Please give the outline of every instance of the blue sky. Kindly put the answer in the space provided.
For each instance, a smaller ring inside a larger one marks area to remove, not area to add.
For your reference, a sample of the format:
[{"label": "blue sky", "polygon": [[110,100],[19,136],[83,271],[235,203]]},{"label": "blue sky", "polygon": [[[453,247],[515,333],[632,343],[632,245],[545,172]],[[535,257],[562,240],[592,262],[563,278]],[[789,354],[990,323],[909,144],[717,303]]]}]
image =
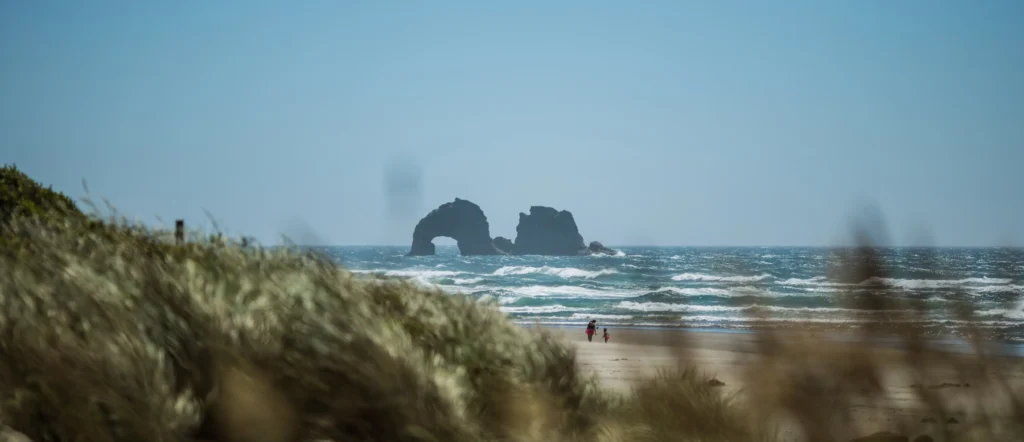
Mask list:
[{"label": "blue sky", "polygon": [[459,196],[480,204],[490,220],[492,235],[514,236],[518,213],[539,204],[573,211],[585,239],[614,244],[707,245],[830,245],[847,235],[849,219],[866,201],[878,205],[897,244],[930,238],[933,245],[991,245],[1024,242],[1024,1],[693,2],[674,1],[458,2],[245,1],[215,2],[4,2],[0,7],[0,162],[14,163],[35,178],[77,198],[84,177],[94,198],[107,198],[122,212],[148,222],[178,218],[207,225],[204,208],[230,233],[247,233],[274,244],[283,232],[303,242],[338,244],[409,244],[416,220],[432,208]]}]

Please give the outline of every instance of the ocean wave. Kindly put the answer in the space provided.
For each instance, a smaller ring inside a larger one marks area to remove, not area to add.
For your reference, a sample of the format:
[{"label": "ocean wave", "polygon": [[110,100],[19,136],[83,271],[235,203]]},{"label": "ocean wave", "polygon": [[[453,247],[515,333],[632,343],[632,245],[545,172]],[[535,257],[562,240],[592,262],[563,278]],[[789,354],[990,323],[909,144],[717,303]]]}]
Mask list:
[{"label": "ocean wave", "polygon": [[672,280],[679,281],[692,281],[715,282],[760,282],[774,277],[768,274],[764,274],[753,276],[724,276],[710,275],[698,273],[683,273],[672,277]]},{"label": "ocean wave", "polygon": [[369,274],[378,274],[387,276],[413,278],[428,279],[435,279],[458,276],[465,272],[440,270],[416,269],[402,269],[398,270],[349,270],[354,273]]},{"label": "ocean wave", "polygon": [[912,289],[947,288],[960,286],[995,285],[1005,285],[1011,283],[1013,279],[1005,278],[989,278],[985,277],[977,278],[968,278],[956,280],[922,279],[907,279],[889,278],[871,277],[858,284],[861,285],[884,285],[908,289]]},{"label": "ocean wave", "polygon": [[541,267],[521,266],[505,266],[493,272],[494,276],[524,275],[537,274],[556,276],[566,279],[575,278],[593,279],[601,276],[620,273],[615,269],[608,268],[592,271],[569,267],[562,268],[545,266]]},{"label": "ocean wave", "polygon": [[505,313],[525,313],[529,314],[544,313],[549,313],[572,312],[586,311],[586,309],[565,306],[555,304],[557,305],[535,306],[500,306],[499,310]]},{"label": "ocean wave", "polygon": [[1007,319],[1024,320],[1024,309],[1016,308],[1018,309],[992,309],[975,312],[978,316],[1000,316]]},{"label": "ocean wave", "polygon": [[638,296],[648,292],[647,290],[627,289],[603,289],[571,285],[551,286],[533,285],[535,286],[513,287],[502,287],[499,291],[509,293],[519,297],[527,297],[531,298],[544,297],[600,298],[626,298]]},{"label": "ocean wave", "polygon": [[977,315],[984,316],[1001,316],[1008,319],[1024,320],[1024,300],[1021,300],[1015,307],[1008,309],[993,309],[975,312]]},{"label": "ocean wave", "polygon": [[457,285],[462,285],[477,284],[485,280],[483,278],[453,278],[453,283]]},{"label": "ocean wave", "polygon": [[999,285],[969,288],[970,293],[982,294],[1005,293],[1024,292],[1024,285],[1014,285]]},{"label": "ocean wave", "polygon": [[682,296],[726,296],[730,294],[729,290],[718,288],[702,288],[680,287],[660,287],[653,292],[658,293],[669,293]]},{"label": "ocean wave", "polygon": [[781,292],[768,290],[762,287],[748,286],[732,286],[727,288],[711,287],[680,287],[666,286],[647,293],[644,295],[663,295],[668,294],[689,297],[711,296],[723,298],[740,298],[744,297],[765,298],[806,297],[811,296],[807,293],[799,292]]},{"label": "ocean wave", "polygon": [[633,315],[621,315],[607,314],[585,313],[581,313],[577,312],[572,314],[568,319],[584,319],[588,320],[592,319],[611,320],[620,320],[633,319]]},{"label": "ocean wave", "polygon": [[813,285],[845,285],[841,283],[828,282],[826,276],[816,276],[814,277],[805,279],[797,278],[790,278],[782,281],[778,281],[777,284],[782,285],[796,286]]},{"label": "ocean wave", "polygon": [[[768,306],[756,304],[737,306],[678,304],[655,302],[640,303],[631,301],[622,301],[614,307],[626,310],[649,312],[746,312],[768,311],[779,313],[877,313],[881,311],[873,311],[830,307],[794,307]],[[898,310],[894,311],[882,311],[887,313],[898,312],[909,312],[909,310]]]}]

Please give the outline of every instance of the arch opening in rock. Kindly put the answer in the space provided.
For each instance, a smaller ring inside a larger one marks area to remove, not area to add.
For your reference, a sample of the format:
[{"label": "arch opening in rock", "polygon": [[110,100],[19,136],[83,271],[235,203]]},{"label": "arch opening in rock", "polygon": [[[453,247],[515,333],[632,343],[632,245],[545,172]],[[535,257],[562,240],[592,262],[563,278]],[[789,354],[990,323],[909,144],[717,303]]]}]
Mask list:
[{"label": "arch opening in rock", "polygon": [[435,255],[436,249],[433,240],[439,237],[448,237],[455,240],[462,255],[496,255],[501,253],[493,246],[489,231],[489,225],[486,217],[480,207],[470,201],[457,198],[452,202],[446,203],[431,212],[417,223],[413,236],[413,240],[409,256],[424,256]]}]

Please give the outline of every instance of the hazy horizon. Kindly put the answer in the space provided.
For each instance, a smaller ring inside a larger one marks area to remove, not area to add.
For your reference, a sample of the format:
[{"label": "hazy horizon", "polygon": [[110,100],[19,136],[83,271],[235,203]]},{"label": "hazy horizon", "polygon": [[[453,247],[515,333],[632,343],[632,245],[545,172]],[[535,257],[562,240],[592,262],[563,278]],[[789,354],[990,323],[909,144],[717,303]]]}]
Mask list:
[{"label": "hazy horizon", "polygon": [[109,200],[122,213],[150,224],[182,218],[192,227],[209,226],[206,210],[229,235],[250,235],[271,246],[285,233],[300,243],[409,246],[416,222],[432,209],[457,197],[478,203],[488,218],[491,236],[514,238],[518,214],[537,204],[572,211],[584,239],[609,245],[826,247],[848,242],[851,221],[869,204],[884,217],[889,244],[976,247],[1024,245],[1024,176],[1024,49],[1024,2],[995,1],[978,4],[946,1],[751,4],[735,5],[657,1],[634,5],[594,2],[487,4],[464,1],[425,4],[308,2],[172,3],[8,2],[0,7],[0,163],[14,163],[33,178],[73,197],[81,197],[84,178],[95,201]]}]

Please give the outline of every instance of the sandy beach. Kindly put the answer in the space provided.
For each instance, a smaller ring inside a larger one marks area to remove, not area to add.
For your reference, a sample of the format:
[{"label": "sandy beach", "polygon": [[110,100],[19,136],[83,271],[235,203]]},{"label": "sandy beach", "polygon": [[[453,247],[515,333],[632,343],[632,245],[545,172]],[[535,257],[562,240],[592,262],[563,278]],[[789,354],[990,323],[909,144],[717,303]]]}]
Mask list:
[{"label": "sandy beach", "polygon": [[[1012,392],[1018,399],[1024,397],[1024,358],[1005,355],[1018,349],[999,347],[1001,353],[986,349],[992,356],[981,359],[941,342],[933,342],[935,349],[910,355],[907,350],[890,345],[869,344],[808,334],[789,333],[770,343],[765,335],[755,333],[715,332],[651,329],[613,329],[611,342],[604,343],[599,334],[589,343],[581,328],[548,328],[576,347],[580,364],[585,370],[596,374],[607,388],[626,392],[639,381],[681,364],[690,365],[725,384],[720,387],[725,395],[736,393],[739,400],[753,400],[751,391],[766,390],[765,382],[787,382],[759,376],[768,373],[803,376],[825,362],[815,357],[834,358],[867,350],[877,367],[880,381],[877,389],[864,391],[864,395],[841,405],[841,417],[832,423],[836,440],[843,441],[883,431],[892,431],[913,438],[924,433],[939,441],[948,440],[981,425],[1009,432],[1017,432],[1006,393]],[[804,440],[798,426],[780,419],[779,423],[784,440]],[[827,350],[829,356],[821,354],[803,359],[794,358],[799,346],[812,351]],[[941,403],[942,413],[936,413],[935,402]]]}]

